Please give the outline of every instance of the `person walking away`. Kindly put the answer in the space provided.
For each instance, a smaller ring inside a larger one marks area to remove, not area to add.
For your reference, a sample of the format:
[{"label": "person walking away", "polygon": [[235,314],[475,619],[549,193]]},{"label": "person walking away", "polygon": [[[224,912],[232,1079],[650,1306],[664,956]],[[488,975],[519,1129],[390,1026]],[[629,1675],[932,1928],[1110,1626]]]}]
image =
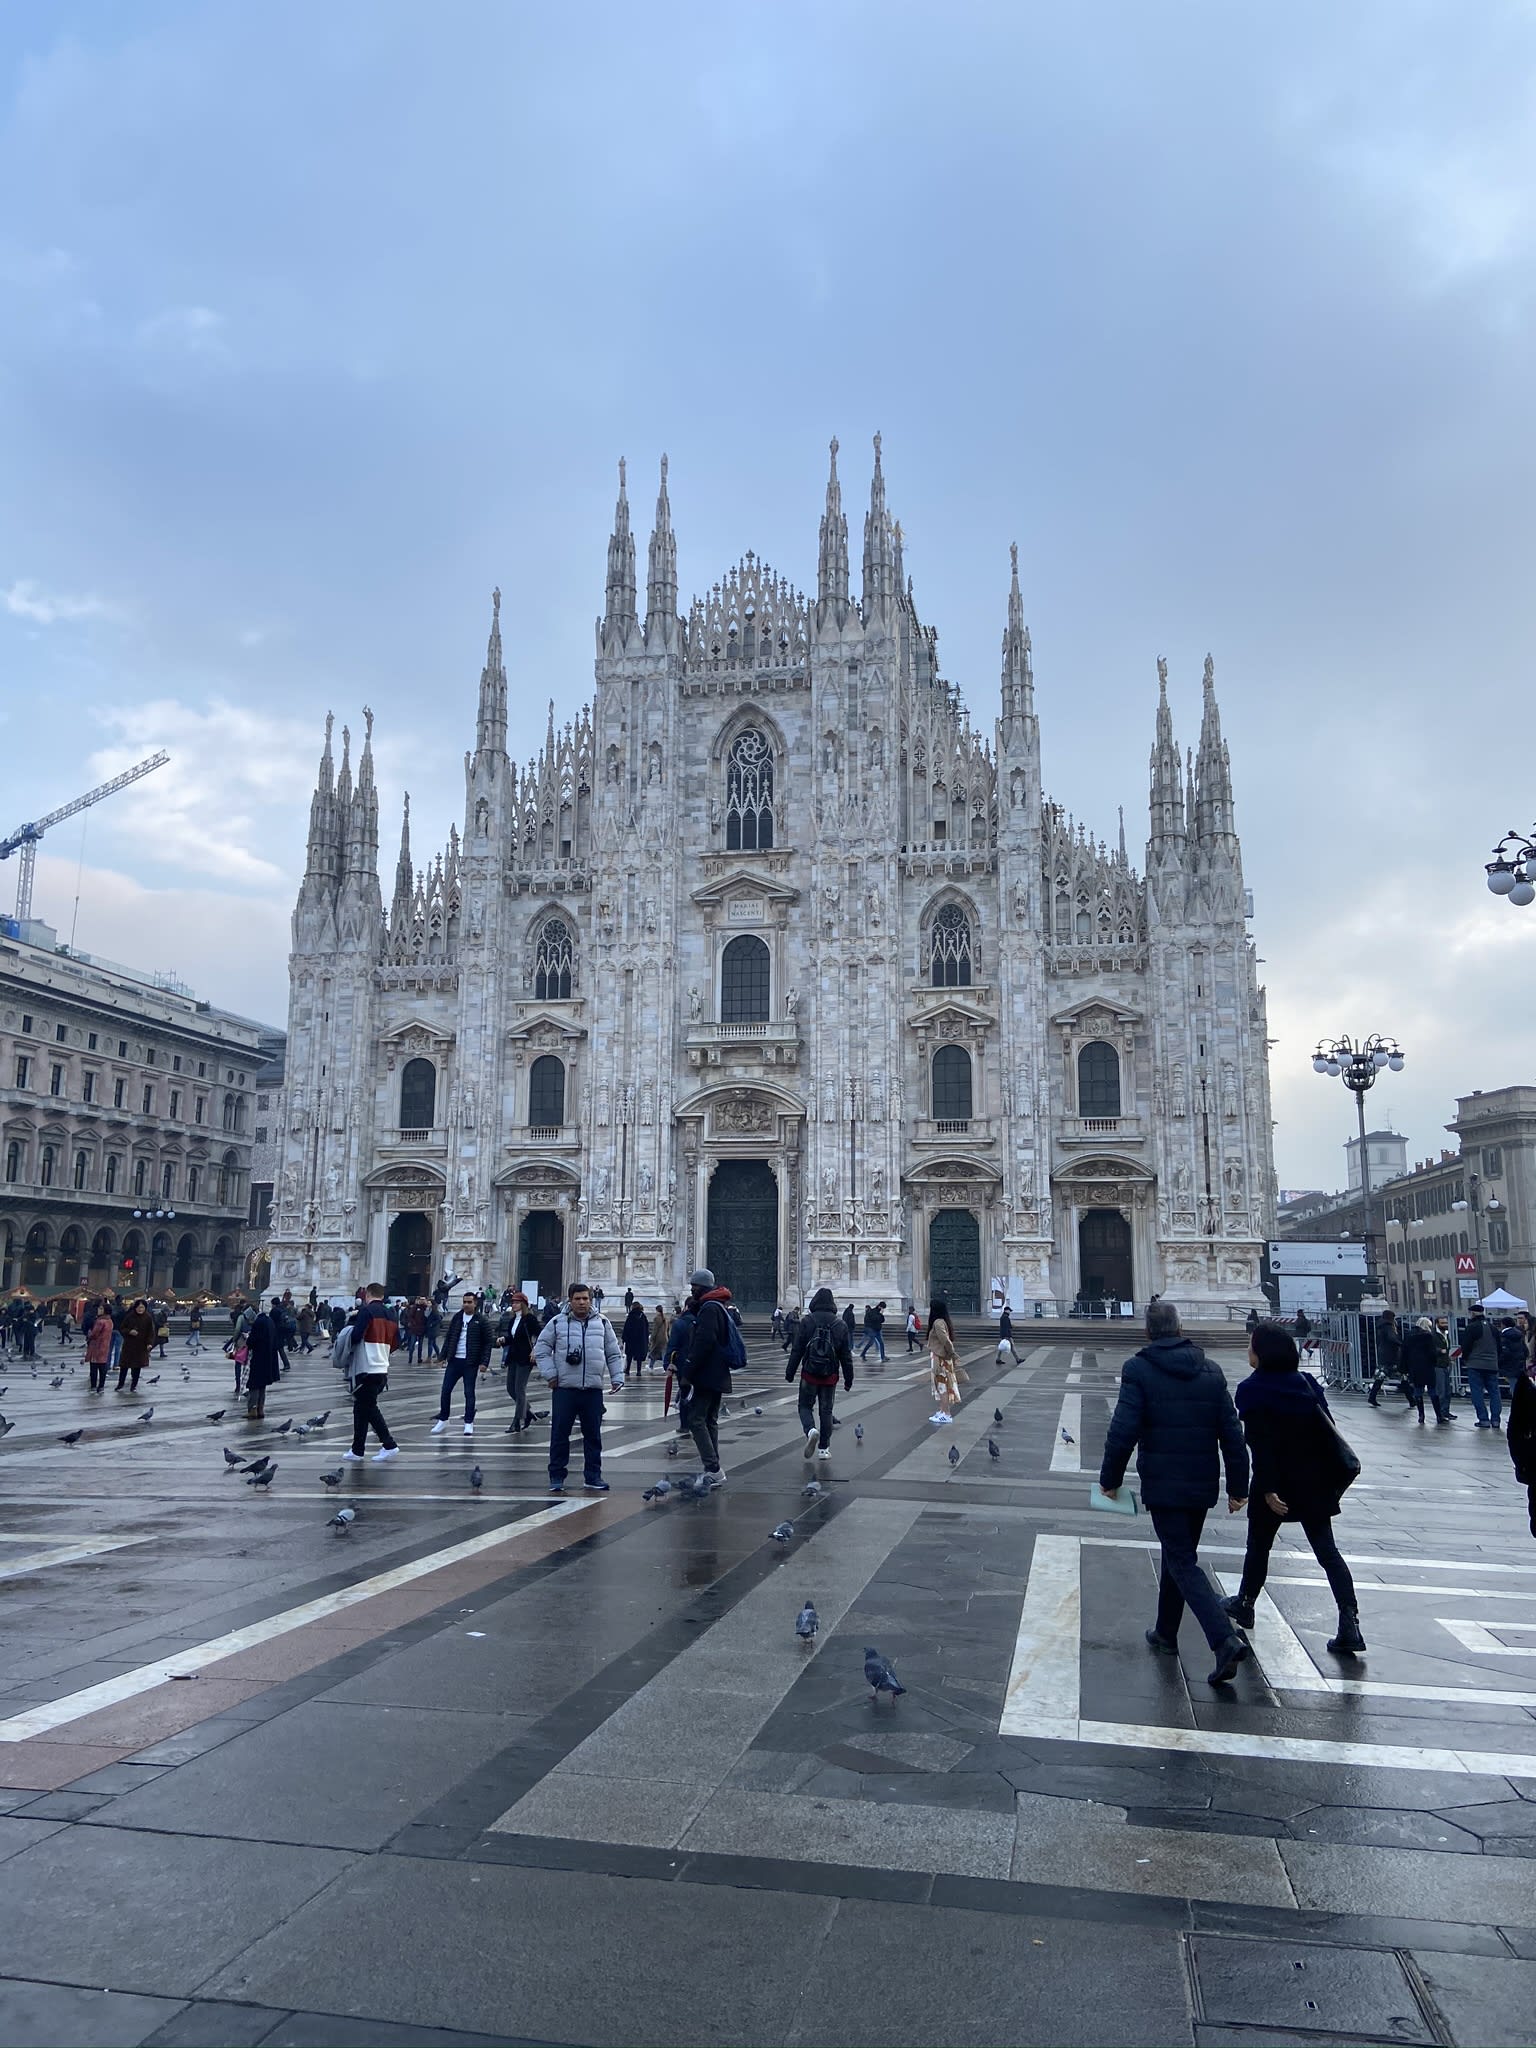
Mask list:
[{"label": "person walking away", "polygon": [[877,1356],[883,1362],[886,1357],[883,1335],[885,1303],[880,1302],[866,1307],[863,1315],[864,1341],[860,1351],[860,1359],[865,1359],[872,1343],[877,1347]]},{"label": "person walking away", "polygon": [[960,1405],[959,1383],[969,1378],[960,1367],[947,1302],[936,1298],[930,1305],[927,1335],[932,1387],[936,1405],[933,1421],[952,1422],[954,1410]]},{"label": "person walking away", "polygon": [[532,1411],[526,1395],[534,1361],[534,1343],[539,1331],[539,1319],[530,1307],[526,1295],[520,1292],[513,1293],[502,1353],[508,1394],[514,1404],[514,1416],[509,1433],[522,1433],[531,1426]]},{"label": "person walking away", "polygon": [[834,1400],[840,1373],[848,1391],[853,1385],[852,1349],[846,1327],[837,1313],[835,1298],[830,1289],[820,1288],[813,1295],[788,1360],[785,1379],[793,1383],[798,1371],[800,1379],[798,1414],[805,1441],[803,1456],[808,1460],[817,1455],[821,1461],[831,1461]]},{"label": "person walking away", "polygon": [[1207,1683],[1226,1684],[1251,1652],[1246,1639],[1237,1631],[1198,1561],[1198,1546],[1207,1513],[1216,1503],[1224,1463],[1229,1514],[1242,1510],[1248,1497],[1249,1455],[1241,1426],[1222,1372],[1182,1332],[1176,1307],[1159,1299],[1146,1311],[1147,1344],[1123,1365],[1119,1397],[1111,1419],[1099,1477],[1101,1492],[1116,1499],[1133,1450],[1137,1455],[1142,1491],[1162,1553],[1157,1619],[1145,1638],[1154,1651],[1176,1655],[1178,1630],[1187,1605],[1192,1608],[1216,1659]]},{"label": "person walking away", "polygon": [[200,1355],[204,1347],[202,1343],[201,1334],[203,1323],[203,1309],[200,1303],[194,1302],[188,1317],[188,1329],[184,1347],[195,1355]]},{"label": "person walking away", "polygon": [[690,1277],[690,1306],[695,1318],[687,1353],[679,1361],[679,1378],[688,1388],[687,1426],[699,1453],[705,1478],[712,1488],[725,1485],[727,1477],[720,1464],[718,1422],[722,1397],[732,1390],[732,1368],[745,1369],[745,1348],[739,1329],[728,1312],[731,1300],[730,1290],[716,1284],[712,1270],[700,1267]]},{"label": "person walking away", "polygon": [[1480,1305],[1474,1305],[1473,1312],[1463,1328],[1459,1355],[1476,1413],[1476,1428],[1501,1429],[1501,1403],[1499,1380],[1499,1355],[1497,1338]]},{"label": "person walking away", "polygon": [[666,1346],[669,1324],[663,1303],[659,1303],[649,1325],[648,1356],[649,1370],[655,1373],[661,1372],[661,1362]]},{"label": "person walking away", "polygon": [[650,1337],[650,1326],[642,1305],[631,1298],[622,1327],[622,1343],[624,1354],[624,1376],[627,1381],[632,1366],[637,1380],[643,1375]]},{"label": "person walking away", "polygon": [[565,1307],[551,1316],[539,1333],[534,1349],[535,1362],[551,1389],[549,1465],[550,1494],[565,1492],[572,1429],[579,1421],[582,1437],[585,1490],[601,1494],[610,1490],[601,1473],[601,1427],[605,1386],[616,1395],[623,1391],[622,1350],[610,1324],[596,1312],[592,1291],[586,1283],[572,1282]]},{"label": "person walking away", "polygon": [[245,1339],[246,1351],[245,1379],[246,1395],[246,1420],[264,1420],[266,1389],[281,1378],[281,1354],[276,1324],[281,1312],[281,1305],[277,1297],[273,1297],[271,1312],[262,1311],[253,1316]]},{"label": "person walking away", "polygon": [[400,1328],[385,1303],[385,1288],[378,1283],[370,1283],[352,1322],[352,1341],[347,1367],[347,1379],[353,1395],[353,1437],[350,1449],[344,1455],[344,1462],[363,1462],[370,1427],[377,1437],[381,1448],[374,1454],[374,1463],[395,1459],[399,1450],[379,1407],[380,1398],[387,1389],[391,1353],[400,1346]]},{"label": "person walking away", "polygon": [[1529,1524],[1532,1536],[1536,1538],[1536,1379],[1529,1363],[1515,1376],[1512,1386],[1506,1439],[1518,1482],[1526,1486]]},{"label": "person walking away", "polygon": [[1298,1307],[1294,1321],[1295,1339],[1299,1351],[1304,1353],[1308,1350],[1313,1326],[1303,1307]]},{"label": "person walking away", "polygon": [[792,1347],[798,1335],[802,1317],[798,1304],[791,1304],[785,1315],[781,1342],[786,1354]]},{"label": "person walking away", "polygon": [[[677,1394],[676,1411],[676,1431],[679,1439],[688,1434],[686,1414],[688,1403],[687,1389],[681,1376],[682,1366],[688,1355],[697,1318],[690,1300],[677,1308],[672,1319],[662,1363],[666,1376],[664,1383],[664,1417],[671,1406],[675,1384]],[[669,1455],[675,1455],[678,1445],[669,1446]]]},{"label": "person walking away", "polygon": [[1379,1396],[1387,1379],[1400,1376],[1401,1342],[1394,1311],[1386,1310],[1374,1324],[1376,1369],[1367,1403],[1375,1408],[1379,1402]]},{"label": "person walking away", "polygon": [[907,1313],[905,1324],[905,1331],[908,1355],[923,1349],[922,1336],[922,1325],[914,1304]]},{"label": "person walking away", "polygon": [[784,1327],[784,1312],[781,1305],[776,1305],[771,1318],[771,1326],[774,1339],[783,1346],[785,1334]]},{"label": "person walking away", "polygon": [[842,1316],[851,1344],[857,1325],[856,1313],[851,1300],[843,1309]]},{"label": "person walking away", "polygon": [[1426,1316],[1417,1318],[1403,1333],[1400,1360],[1406,1396],[1411,1406],[1416,1407],[1419,1424],[1425,1424],[1424,1400],[1426,1392],[1430,1395],[1435,1411],[1437,1427],[1448,1419],[1442,1412],[1437,1386],[1438,1348],[1436,1344],[1433,1322]]},{"label": "person walking away", "polygon": [[430,1433],[441,1434],[448,1428],[451,1410],[451,1395],[455,1385],[462,1380],[464,1392],[464,1436],[473,1437],[478,1377],[489,1359],[493,1341],[491,1325],[482,1312],[479,1298],[473,1291],[465,1291],[460,1309],[450,1322],[444,1347],[446,1361],[440,1393],[439,1411]]},{"label": "person walking away", "polygon": [[154,1320],[143,1297],[138,1297],[131,1302],[124,1316],[121,1327],[122,1340],[118,1360],[117,1391],[122,1392],[126,1383],[131,1383],[131,1390],[137,1390],[141,1372],[148,1362],[155,1333]]},{"label": "person walking away", "polygon": [[1448,1322],[1445,1316],[1434,1319],[1433,1336],[1436,1349],[1435,1403],[1438,1421],[1453,1422],[1460,1419],[1451,1406],[1452,1382],[1452,1353]]},{"label": "person walking away", "polygon": [[103,1308],[93,1317],[86,1338],[86,1357],[89,1369],[90,1392],[103,1393],[105,1388],[114,1332],[114,1326],[110,1315]]},{"label": "person walking away", "polygon": [[155,1304],[153,1311],[155,1326],[155,1355],[162,1360],[168,1356],[167,1348],[170,1334],[170,1310],[168,1304],[160,1302]]},{"label": "person walking away", "polygon": [[299,1306],[296,1319],[301,1352],[306,1355],[314,1350],[314,1336],[316,1319],[313,1307],[307,1300]]},{"label": "person walking away", "polygon": [[1010,1307],[1006,1303],[999,1314],[998,1339],[996,1358],[998,1364],[1006,1363],[1017,1364],[1017,1359],[1013,1344],[1013,1325]]},{"label": "person walking away", "polygon": [[424,1352],[427,1339],[428,1310],[425,1301],[418,1297],[406,1311],[403,1327],[403,1333],[407,1339],[407,1361],[411,1364],[420,1363]]},{"label": "person walking away", "polygon": [[1505,1317],[1499,1325],[1496,1338],[1500,1381],[1507,1381],[1512,1391],[1526,1370],[1529,1362],[1529,1351],[1524,1335],[1513,1317]]},{"label": "person walking away", "polygon": [[[1236,1388],[1235,1403],[1252,1461],[1246,1552],[1238,1595],[1223,1602],[1226,1615],[1246,1631],[1254,1626],[1254,1603],[1265,1585],[1273,1542],[1285,1521],[1297,1521],[1326,1577],[1338,1608],[1338,1630],[1326,1646],[1332,1655],[1355,1656],[1365,1651],[1353,1578],[1334,1538],[1331,1522],[1339,1513],[1343,1493],[1359,1469],[1352,1457],[1345,1458],[1322,1385],[1299,1369],[1299,1356],[1292,1336],[1274,1323],[1260,1322],[1251,1334],[1249,1351],[1250,1375]],[[1404,1337],[1404,1365],[1408,1365],[1409,1339],[1423,1334],[1416,1325]]]}]

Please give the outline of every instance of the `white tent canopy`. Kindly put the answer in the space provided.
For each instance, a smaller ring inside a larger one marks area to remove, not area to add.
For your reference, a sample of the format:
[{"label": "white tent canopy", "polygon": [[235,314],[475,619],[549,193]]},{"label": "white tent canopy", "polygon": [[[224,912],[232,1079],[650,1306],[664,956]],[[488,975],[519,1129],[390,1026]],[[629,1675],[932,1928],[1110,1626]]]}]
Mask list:
[{"label": "white tent canopy", "polygon": [[1527,1302],[1501,1287],[1483,1297],[1480,1305],[1485,1309],[1508,1312],[1521,1311],[1528,1309]]}]

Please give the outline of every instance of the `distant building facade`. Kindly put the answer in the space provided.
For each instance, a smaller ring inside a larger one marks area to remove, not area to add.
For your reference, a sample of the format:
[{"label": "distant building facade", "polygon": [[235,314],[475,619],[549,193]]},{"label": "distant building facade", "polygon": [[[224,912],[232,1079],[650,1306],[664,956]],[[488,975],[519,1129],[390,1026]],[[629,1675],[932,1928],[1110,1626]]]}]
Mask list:
[{"label": "distant building facade", "polygon": [[370,717],[355,771],[345,732],[338,774],[328,724],[294,921],[283,1156],[277,1178],[272,1284],[345,1290],[373,1277],[414,1290],[445,1269],[473,1281],[532,1280],[551,1293],[574,1276],[669,1299],[707,1261],[751,1309],[801,1299],[821,1283],[854,1300],[946,1297],[961,1312],[984,1307],[994,1281],[1017,1303],[1170,1297],[1194,1307],[1258,1301],[1259,1247],[1274,1225],[1266,1005],[1254,971],[1228,755],[1207,660],[1198,754],[1181,755],[1159,662],[1145,871],[1044,798],[1030,646],[1015,565],[1006,611],[998,717],[984,739],[939,668],[935,632],[918,616],[876,448],[857,601],[834,446],[812,598],[750,554],[683,613],[664,465],[641,613],[622,471],[590,706],[522,770],[508,756],[508,690],[498,592],[465,777],[464,825],[424,867],[414,861],[406,812],[390,901],[382,894]]},{"label": "distant building facade", "polygon": [[1460,1152],[1421,1165],[1384,1189],[1383,1200],[1390,1226],[1384,1268],[1393,1304],[1421,1313],[1448,1313],[1461,1305],[1460,1281],[1473,1278],[1480,1294],[1500,1288],[1536,1304],[1536,1087],[1519,1085],[1458,1097],[1456,1117],[1446,1126],[1460,1141]]}]

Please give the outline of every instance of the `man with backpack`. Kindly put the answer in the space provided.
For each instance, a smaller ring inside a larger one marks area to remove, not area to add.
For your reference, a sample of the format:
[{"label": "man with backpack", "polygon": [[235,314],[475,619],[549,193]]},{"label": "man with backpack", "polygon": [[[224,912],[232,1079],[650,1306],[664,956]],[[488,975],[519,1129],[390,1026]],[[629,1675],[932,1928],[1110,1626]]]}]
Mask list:
[{"label": "man with backpack", "polygon": [[838,1314],[832,1290],[822,1287],[813,1294],[806,1317],[802,1321],[789,1360],[785,1379],[793,1381],[798,1370],[800,1377],[798,1408],[800,1425],[805,1434],[804,1458],[830,1461],[835,1394],[839,1373],[849,1391],[853,1383],[852,1347],[846,1325]]},{"label": "man with backpack", "polygon": [[732,1390],[732,1371],[746,1369],[745,1345],[738,1325],[729,1311],[731,1296],[728,1288],[717,1286],[712,1270],[700,1268],[691,1275],[689,1308],[695,1319],[686,1356],[679,1358],[678,1378],[688,1391],[687,1425],[700,1455],[705,1481],[715,1489],[727,1483],[719,1458],[718,1420],[722,1397]]}]

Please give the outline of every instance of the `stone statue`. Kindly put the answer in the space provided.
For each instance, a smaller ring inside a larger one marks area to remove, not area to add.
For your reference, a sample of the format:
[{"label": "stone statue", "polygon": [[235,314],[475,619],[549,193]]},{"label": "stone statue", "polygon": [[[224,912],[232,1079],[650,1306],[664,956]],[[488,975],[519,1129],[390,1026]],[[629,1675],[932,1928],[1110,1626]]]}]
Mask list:
[{"label": "stone statue", "polygon": [[793,1018],[797,1015],[800,997],[798,988],[791,988],[786,991],[784,999],[784,1007],[786,1016]]},{"label": "stone statue", "polygon": [[690,1019],[695,1022],[700,1021],[702,1009],[702,1000],[701,991],[695,986],[689,990],[689,1009]]},{"label": "stone statue", "polygon": [[297,1203],[297,1173],[294,1165],[290,1164],[284,1169],[281,1185],[281,1208],[288,1213],[292,1213]]},{"label": "stone statue", "polygon": [[638,1173],[638,1194],[642,1203],[649,1204],[654,1194],[654,1173],[650,1164],[642,1164]]},{"label": "stone statue", "polygon": [[326,1169],[324,1185],[325,1198],[327,1205],[333,1207],[339,1202],[341,1187],[341,1173],[338,1165],[333,1159]]},{"label": "stone statue", "polygon": [[872,1171],[870,1182],[870,1203],[872,1208],[884,1210],[885,1204],[885,1169],[878,1165]]},{"label": "stone statue", "polygon": [[1224,1183],[1230,1195],[1240,1195],[1244,1187],[1244,1172],[1241,1162],[1234,1157],[1226,1162],[1224,1169]]},{"label": "stone statue", "polygon": [[1232,1062],[1224,1060],[1221,1064],[1222,1109],[1224,1119],[1228,1121],[1236,1121],[1238,1117],[1238,1105],[1235,1070]]}]

